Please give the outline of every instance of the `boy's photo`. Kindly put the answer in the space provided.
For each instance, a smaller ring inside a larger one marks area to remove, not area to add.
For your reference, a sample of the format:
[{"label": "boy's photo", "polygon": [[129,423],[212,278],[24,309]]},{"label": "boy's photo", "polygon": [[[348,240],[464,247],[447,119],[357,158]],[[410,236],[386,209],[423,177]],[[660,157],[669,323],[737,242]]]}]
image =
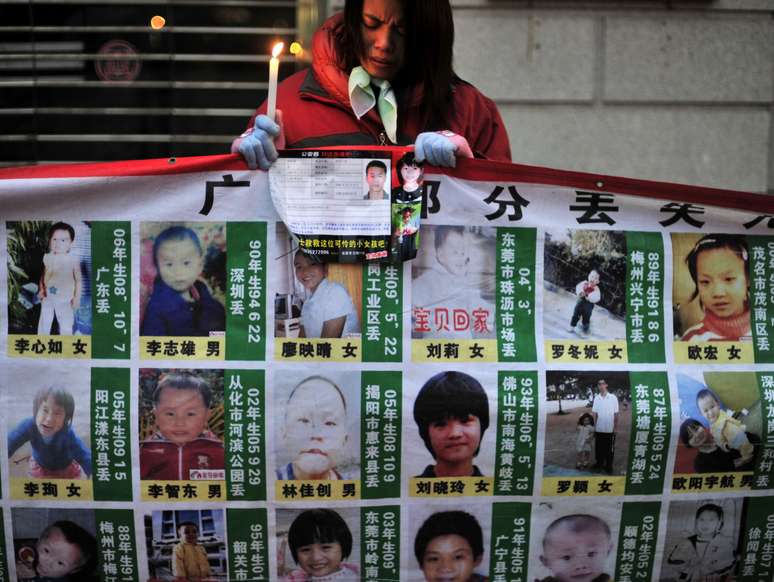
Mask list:
[{"label": "boy's photo", "polygon": [[360,373],[350,371],[328,371],[323,375],[309,375],[301,371],[289,370],[275,377],[275,441],[274,460],[275,475],[278,480],[360,480]]},{"label": "boy's photo", "polygon": [[423,244],[426,252],[420,254],[412,263],[412,338],[445,339],[492,339],[496,338],[495,313],[496,229],[484,227],[442,226],[425,225],[422,232]]},{"label": "boy's photo", "polygon": [[273,266],[274,288],[278,290],[275,299],[275,337],[325,338],[360,337],[361,331],[360,315],[362,308],[362,264],[324,263],[316,255],[307,253],[296,247],[283,223],[277,223],[277,253]]},{"label": "boy's photo", "polygon": [[8,334],[64,335],[92,335],[91,302],[91,228],[89,223],[81,221],[21,221],[7,223],[8,273]]},{"label": "boy's photo", "polygon": [[461,510],[445,505],[423,505],[413,506],[409,514],[409,534],[413,540],[413,556],[407,556],[412,580],[424,580],[431,582],[450,580],[457,582],[485,582],[488,578],[491,531],[491,506],[483,504],[472,504]]},{"label": "boy's photo", "polygon": [[588,477],[603,475],[624,476],[627,470],[632,417],[630,380],[628,372],[568,371],[546,371],[546,428],[543,477],[557,477],[561,476]]},{"label": "boy's photo", "polygon": [[543,331],[545,339],[566,340],[581,339],[600,340],[624,340],[626,336],[625,312],[626,306],[626,241],[624,232],[562,229],[556,229],[545,232],[544,265]]},{"label": "boy's photo", "polygon": [[372,201],[388,200],[390,189],[390,177],[389,160],[369,160],[365,165],[365,185],[366,193],[362,199]]},{"label": "boy's photo", "polygon": [[139,421],[140,479],[145,480],[221,480],[225,479],[224,426],[224,375],[222,370],[179,370],[139,369]]},{"label": "boy's photo", "polygon": [[286,509],[278,508],[276,512],[276,522],[277,574],[281,582],[289,582],[347,580],[353,581],[360,580],[360,510],[356,508],[344,508]]},{"label": "boy's photo", "polygon": [[226,223],[193,222],[189,223],[155,222],[145,222],[140,224],[141,244],[140,269],[140,336],[210,336],[225,333],[226,253]]},{"label": "boy's photo", "polygon": [[751,341],[749,286],[749,253],[745,237],[740,235],[716,234],[672,234],[673,266],[673,316],[675,340],[694,342],[719,341]]},{"label": "boy's photo", "polygon": [[13,508],[11,512],[13,525],[13,548],[18,582],[96,582],[100,579],[97,574],[98,561],[94,510],[61,508],[52,509],[44,508]]},{"label": "boy's photo", "polygon": [[595,502],[593,509],[584,513],[577,502],[540,502],[533,509],[530,542],[531,547],[529,565],[529,578],[541,582],[612,582],[615,571],[616,555],[615,549],[622,506],[620,502]]},{"label": "boy's photo", "polygon": [[680,414],[680,427],[675,462],[675,473],[721,473],[737,471],[753,471],[763,429],[763,421],[757,376],[751,372],[700,372],[692,370],[690,375],[683,372],[677,374]]},{"label": "boy's photo", "polygon": [[406,411],[413,411],[413,423],[406,422],[406,453],[403,463],[404,472],[409,477],[428,478],[469,477],[492,476],[494,471],[497,411],[496,378],[489,374],[478,374],[476,378],[462,371],[444,371],[413,383],[406,388]]},{"label": "boy's photo", "polygon": [[156,510],[144,517],[146,536],[151,536],[146,541],[148,568],[149,575],[148,582],[224,582],[228,581],[227,572],[226,527],[223,509]]},{"label": "boy's photo", "polygon": [[9,476],[15,478],[83,480],[92,478],[90,382],[90,371],[88,367],[76,367],[58,364],[55,374],[41,373],[40,368],[24,365],[9,366],[6,372],[8,387],[26,387],[22,390],[5,389],[7,411]]},{"label": "boy's photo", "polygon": [[659,579],[663,582],[702,581],[728,581],[736,579],[734,575],[737,562],[737,546],[740,534],[743,511],[743,498],[707,499],[688,501],[674,501],[670,503],[669,508],[661,571]]}]

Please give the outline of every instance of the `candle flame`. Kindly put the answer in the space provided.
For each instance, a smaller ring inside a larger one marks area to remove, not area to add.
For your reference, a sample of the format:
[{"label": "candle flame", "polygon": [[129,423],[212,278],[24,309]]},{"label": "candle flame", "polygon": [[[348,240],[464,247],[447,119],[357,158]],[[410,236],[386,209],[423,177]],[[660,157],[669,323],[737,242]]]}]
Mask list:
[{"label": "candle flame", "polygon": [[284,42],[278,42],[273,46],[272,53],[272,58],[277,58],[281,53],[284,47]]},{"label": "candle flame", "polygon": [[292,55],[297,56],[303,51],[302,45],[298,42],[294,42],[289,46],[289,51]]},{"label": "candle flame", "polygon": [[162,29],[165,25],[165,21],[164,16],[156,15],[151,18],[150,25],[153,30],[158,30]]}]

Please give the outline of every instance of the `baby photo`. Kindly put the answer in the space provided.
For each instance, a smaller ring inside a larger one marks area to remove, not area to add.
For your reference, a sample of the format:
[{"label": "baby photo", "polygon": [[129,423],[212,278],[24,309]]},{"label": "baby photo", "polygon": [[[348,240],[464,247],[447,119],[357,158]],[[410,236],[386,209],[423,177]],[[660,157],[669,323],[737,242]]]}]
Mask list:
[{"label": "baby photo", "polygon": [[277,223],[277,255],[272,265],[272,274],[275,281],[274,288],[278,290],[275,300],[275,336],[280,337],[325,338],[360,337],[361,329],[360,315],[362,308],[362,264],[324,263],[315,255],[307,253],[295,246],[283,224]]},{"label": "baby photo", "polygon": [[91,228],[89,223],[81,221],[21,221],[6,223],[8,252],[8,334],[67,335],[92,335],[91,303]]},{"label": "baby photo", "polygon": [[[5,409],[7,414],[9,474],[11,478],[54,479],[82,480],[92,478],[92,460],[90,420],[90,371],[88,367],[77,367],[59,364],[55,373],[41,372],[40,368],[27,365],[12,365],[6,370]],[[24,390],[8,389],[23,386]]]},{"label": "baby photo", "polygon": [[53,509],[39,508],[13,508],[11,512],[13,525],[13,555],[16,565],[17,581],[22,582],[96,582],[100,579],[97,572],[98,564],[98,548],[96,539],[95,516],[93,510],[60,508]]},{"label": "baby photo", "polygon": [[321,375],[309,375],[297,370],[288,370],[275,376],[274,395],[275,424],[274,467],[277,480],[360,480],[360,374],[356,372],[331,371]]},{"label": "baby photo", "polygon": [[740,534],[740,525],[743,513],[743,498],[726,498],[724,499],[706,499],[687,501],[678,501],[670,503],[661,570],[659,580],[663,582],[702,581],[729,581],[735,579],[734,575],[737,562],[737,546]]},{"label": "baby photo", "polygon": [[616,545],[622,506],[620,502],[596,501],[592,510],[584,512],[577,502],[541,502],[533,507],[530,543],[529,578],[541,582],[613,582],[616,562]]},{"label": "baby photo", "polygon": [[340,508],[286,509],[278,508],[276,514],[277,576],[281,582],[319,581],[345,580],[352,581],[360,580],[360,510],[356,508]]},{"label": "baby photo", "polygon": [[545,477],[572,476],[577,477],[607,475],[623,476],[627,473],[631,422],[631,390],[628,372],[568,371],[546,371],[546,429],[543,473]]},{"label": "baby photo", "polygon": [[543,334],[546,339],[558,339],[622,340],[626,338],[625,310],[626,306],[626,238],[624,232],[560,229],[545,232],[544,261]]},{"label": "baby photo", "polygon": [[181,370],[139,369],[139,426],[140,476],[141,480],[221,480],[225,478],[224,427],[224,376],[222,370]]},{"label": "baby photo", "polygon": [[141,223],[140,290],[140,336],[209,336],[221,334],[225,331],[226,256],[226,223]]},{"label": "baby photo", "polygon": [[496,435],[497,377],[492,373],[478,373],[476,378],[462,371],[443,371],[433,375],[414,378],[407,386],[404,405],[407,415],[413,410],[413,421],[405,419],[405,450],[403,462],[404,475],[410,478],[470,477],[493,476]]},{"label": "baby photo", "polygon": [[489,564],[489,552],[491,537],[491,505],[478,503],[466,505],[463,510],[446,505],[428,505],[412,506],[409,515],[409,540],[413,540],[413,554],[407,550],[405,561],[408,565],[410,580],[433,582],[444,580],[452,580],[456,582],[484,582],[488,580]]},{"label": "baby photo", "polygon": [[422,233],[424,251],[412,263],[411,297],[412,301],[412,339],[492,339],[496,338],[495,321],[495,270],[496,229],[483,227],[439,226],[424,225]]},{"label": "baby photo", "polygon": [[722,341],[751,341],[750,305],[749,296],[749,253],[745,237],[740,235],[716,234],[672,234],[673,262],[673,315],[675,340],[693,342]]},{"label": "baby photo", "polygon": [[675,464],[675,473],[721,473],[737,471],[753,471],[763,429],[759,387],[756,375],[751,372],[700,372],[691,370],[692,374],[678,373],[677,377],[680,411],[680,425]]},{"label": "baby photo", "polygon": [[149,582],[227,582],[226,526],[223,509],[196,509],[153,511],[150,515],[144,516],[146,536],[151,536],[146,542]]}]

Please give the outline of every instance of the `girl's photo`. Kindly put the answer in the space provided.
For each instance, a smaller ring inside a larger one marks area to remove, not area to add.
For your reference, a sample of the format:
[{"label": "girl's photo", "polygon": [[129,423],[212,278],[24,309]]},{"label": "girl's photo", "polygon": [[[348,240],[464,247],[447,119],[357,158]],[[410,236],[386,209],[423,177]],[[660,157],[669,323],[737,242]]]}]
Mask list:
[{"label": "girl's photo", "polygon": [[174,509],[156,511],[144,516],[146,537],[147,558],[149,575],[148,582],[227,582],[226,524],[223,509],[187,509],[175,510]]},{"label": "girl's photo", "polygon": [[756,375],[751,372],[706,372],[702,373],[693,371],[693,375],[682,373],[677,374],[680,414],[680,427],[675,462],[675,473],[721,473],[739,471],[753,471],[761,440],[763,425],[759,386]]},{"label": "girl's photo", "polygon": [[670,502],[661,571],[659,580],[663,582],[730,582],[735,580],[735,571],[738,560],[737,546],[740,534],[743,511],[743,498],[707,499]]},{"label": "girl's photo", "polygon": [[52,509],[36,508],[13,508],[11,512],[13,527],[13,558],[16,564],[16,579],[20,582],[97,582],[99,578],[97,573],[98,565],[98,548],[96,538],[95,516],[93,510],[61,508]]},{"label": "girl's photo", "polygon": [[343,580],[354,581],[360,580],[360,510],[356,508],[312,508],[308,509],[276,509],[276,528],[277,574],[281,582],[294,582]]},{"label": "girl's photo", "polygon": [[323,263],[316,255],[307,253],[296,247],[282,222],[277,225],[277,252],[272,271],[277,292],[275,300],[275,337],[326,338],[360,338],[361,330],[360,314],[362,309],[362,264]]},{"label": "girl's photo", "polygon": [[92,335],[91,305],[91,228],[89,223],[81,221],[21,221],[7,223],[8,265],[8,334],[67,335]]},{"label": "girl's photo", "polygon": [[85,480],[92,478],[92,461],[90,419],[90,377],[89,368],[77,368],[59,364],[55,374],[41,374],[39,369],[23,365],[9,366],[7,373],[8,386],[26,386],[26,391],[6,390],[6,409],[8,421],[8,446],[9,474],[13,478]]},{"label": "girl's photo", "polygon": [[483,227],[441,226],[424,225],[422,232],[423,247],[427,249],[412,262],[411,296],[412,300],[412,339],[492,339],[496,338],[495,321],[495,267],[496,229]]},{"label": "girl's photo", "polygon": [[141,223],[140,290],[140,336],[212,336],[225,332],[226,255],[226,223],[166,223]]},{"label": "girl's photo", "polygon": [[360,375],[356,372],[331,371],[317,375],[292,370],[275,377],[275,475],[278,480],[358,480],[360,475]]},{"label": "girl's photo", "polygon": [[749,296],[749,250],[744,236],[723,234],[672,234],[673,258],[673,308],[674,336],[676,340],[692,342],[723,341],[751,341],[750,305]]},{"label": "girl's photo", "polygon": [[560,229],[545,232],[544,263],[543,332],[546,339],[565,340],[581,339],[600,340],[622,340],[626,338],[625,310],[626,306],[626,240],[624,232]]},{"label": "girl's photo", "polygon": [[393,256],[402,261],[411,260],[416,257],[419,244],[419,231],[423,192],[423,163],[416,160],[413,152],[407,152],[398,161],[396,167],[398,186],[392,190],[391,200]]}]

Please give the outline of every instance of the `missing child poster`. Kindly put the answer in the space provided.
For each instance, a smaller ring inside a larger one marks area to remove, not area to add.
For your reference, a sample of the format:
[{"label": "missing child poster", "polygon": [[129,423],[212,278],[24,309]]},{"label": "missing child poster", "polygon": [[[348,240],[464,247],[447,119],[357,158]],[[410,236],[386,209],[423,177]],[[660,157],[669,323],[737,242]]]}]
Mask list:
[{"label": "missing child poster", "polygon": [[774,201],[752,194],[465,160],[444,172],[417,162],[406,148],[289,151],[268,172],[248,171],[236,156],[0,169],[0,454],[0,582],[292,582],[302,580],[564,582],[769,582],[774,572]]}]

